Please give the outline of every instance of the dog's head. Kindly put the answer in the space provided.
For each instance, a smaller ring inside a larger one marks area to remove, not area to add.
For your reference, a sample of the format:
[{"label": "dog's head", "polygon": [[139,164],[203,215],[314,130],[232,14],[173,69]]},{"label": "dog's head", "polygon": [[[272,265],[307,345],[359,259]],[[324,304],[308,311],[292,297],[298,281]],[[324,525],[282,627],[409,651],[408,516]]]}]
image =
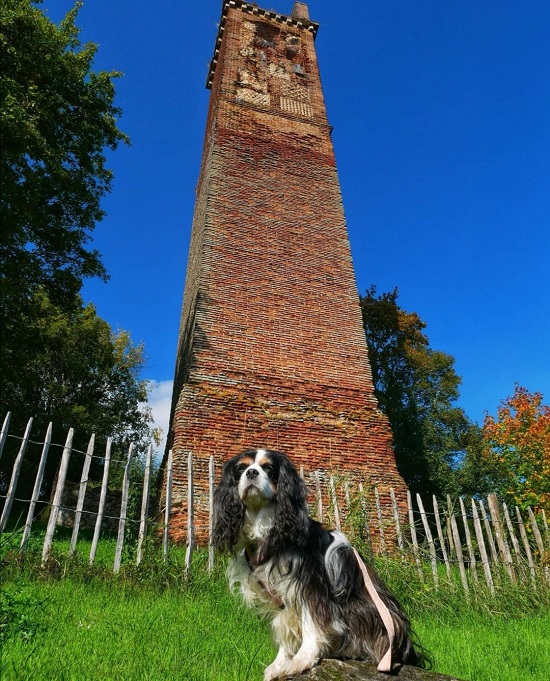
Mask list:
[{"label": "dog's head", "polygon": [[307,515],[306,497],[307,493],[305,485],[290,460],[282,453],[264,449],[250,449],[228,460],[223,468],[221,479],[214,496],[215,520],[213,538],[213,544],[217,549],[233,551],[239,543],[247,509],[253,514],[267,508],[272,510],[273,520],[264,553],[273,554],[286,544],[303,545],[309,523]]}]

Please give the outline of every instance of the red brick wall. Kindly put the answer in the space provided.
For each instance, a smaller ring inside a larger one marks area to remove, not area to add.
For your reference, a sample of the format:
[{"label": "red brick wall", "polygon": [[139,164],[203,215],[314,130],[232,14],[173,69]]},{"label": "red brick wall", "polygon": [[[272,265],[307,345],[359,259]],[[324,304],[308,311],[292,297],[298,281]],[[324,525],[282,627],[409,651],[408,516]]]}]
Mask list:
[{"label": "red brick wall", "polygon": [[[377,410],[334,155],[314,47],[316,23],[277,15],[238,1],[225,3],[209,83],[212,90],[189,255],[177,361],[172,422],[169,443],[174,452],[175,504],[181,501],[187,451],[193,451],[198,470],[196,490],[200,499],[205,494],[207,459],[211,453],[226,458],[248,447],[267,447],[285,451],[299,466],[359,474],[369,482],[392,485],[402,501],[406,488],[395,467],[388,420]],[[186,529],[183,515],[174,515],[172,533],[178,539]]]}]

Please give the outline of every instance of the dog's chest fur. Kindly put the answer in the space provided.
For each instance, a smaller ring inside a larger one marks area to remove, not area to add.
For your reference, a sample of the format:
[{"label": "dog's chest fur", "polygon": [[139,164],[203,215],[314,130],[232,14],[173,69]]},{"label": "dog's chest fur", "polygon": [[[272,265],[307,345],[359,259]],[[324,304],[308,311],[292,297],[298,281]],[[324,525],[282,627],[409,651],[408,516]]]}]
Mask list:
[{"label": "dog's chest fur", "polygon": [[229,581],[231,588],[239,590],[246,604],[255,609],[260,616],[269,620],[272,624],[273,629],[278,631],[280,636],[284,636],[289,645],[290,649],[298,650],[302,636],[301,625],[302,615],[295,582],[288,575],[282,576],[280,570],[269,561],[259,566],[253,566],[244,549],[240,554],[231,560],[228,570]]}]

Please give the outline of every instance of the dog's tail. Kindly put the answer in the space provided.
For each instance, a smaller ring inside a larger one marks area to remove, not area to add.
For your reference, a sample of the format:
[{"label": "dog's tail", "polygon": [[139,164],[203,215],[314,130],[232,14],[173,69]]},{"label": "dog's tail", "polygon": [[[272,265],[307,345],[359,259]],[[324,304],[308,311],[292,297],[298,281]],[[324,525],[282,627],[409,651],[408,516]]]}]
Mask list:
[{"label": "dog's tail", "polygon": [[409,633],[410,644],[403,662],[406,664],[428,670],[432,669],[434,663],[431,655],[421,644],[416,637],[415,632],[411,630]]}]

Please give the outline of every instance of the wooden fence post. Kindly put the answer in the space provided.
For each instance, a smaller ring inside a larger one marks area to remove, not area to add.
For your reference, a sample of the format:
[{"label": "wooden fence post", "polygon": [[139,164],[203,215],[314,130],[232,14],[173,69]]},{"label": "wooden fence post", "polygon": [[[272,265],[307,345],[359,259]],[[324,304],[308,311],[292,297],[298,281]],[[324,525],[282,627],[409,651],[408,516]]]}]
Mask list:
[{"label": "wooden fence post", "polygon": [[535,539],[541,558],[544,554],[544,547],[541,534],[538,526],[537,521],[531,507],[528,507],[527,510]]},{"label": "wooden fence post", "polygon": [[330,475],[329,482],[329,486],[333,505],[335,526],[338,531],[341,531],[341,524],[339,508],[334,479],[334,477]]},{"label": "wooden fence post", "polygon": [[467,594],[469,593],[469,588],[466,575],[463,557],[461,542],[457,522],[454,513],[451,517],[451,528],[453,535],[457,557],[458,564],[462,583],[464,589]]},{"label": "wooden fence post", "polygon": [[479,506],[481,514],[484,524],[486,535],[489,545],[493,562],[498,565],[499,561],[493,536],[483,501],[480,498],[479,502]]},{"label": "wooden fence post", "polygon": [[98,510],[90,552],[89,560],[89,564],[92,565],[94,561],[98,544],[105,507],[108,488],[108,480],[110,467],[112,440],[109,436],[107,440],[106,449],[104,460],[104,468]]},{"label": "wooden fence post", "polygon": [[527,534],[521,514],[519,509],[516,505],[515,509],[520,531],[520,534],[524,548],[526,554],[531,577],[533,584],[536,589],[536,576],[535,567],[531,550]]},{"label": "wooden fence post", "polygon": [[83,465],[76,508],[73,525],[73,529],[68,556],[71,557],[74,553],[76,547],[84,501],[88,480],[89,470],[93,455],[95,440],[95,434],[92,434],[88,446]]},{"label": "wooden fence post", "polygon": [[321,523],[323,523],[323,507],[322,494],[320,480],[320,475],[318,469],[315,472],[315,480],[317,503],[317,520]]},{"label": "wooden fence post", "polygon": [[477,540],[487,585],[488,585],[492,594],[494,595],[495,591],[489,560],[487,553],[482,529],[475,501],[472,497],[471,501],[474,524],[474,528]]},{"label": "wooden fence post", "polygon": [[11,478],[6,497],[2,514],[0,518],[0,536],[1,536],[6,526],[14,499],[18,480],[22,464],[22,462],[30,436],[33,420],[31,417],[27,424],[21,444],[13,466]]},{"label": "wooden fence post", "polygon": [[464,529],[470,564],[471,572],[476,583],[478,579],[476,568],[476,560],[471,539],[471,536],[465,505],[462,497],[459,497],[459,500]]},{"label": "wooden fence post", "polygon": [[417,492],[416,496],[418,508],[419,508],[423,524],[426,537],[428,542],[431,558],[432,571],[435,585],[438,585],[437,559],[433,537],[428,523],[427,516],[420,496]]},{"label": "wooden fence post", "polygon": [[144,474],[142,500],[140,520],[140,525],[138,537],[136,560],[136,566],[141,563],[143,556],[143,545],[147,530],[147,524],[149,504],[150,480],[151,475],[152,453],[152,442],[148,448]]},{"label": "wooden fence post", "polygon": [[8,434],[9,427],[11,416],[11,412],[7,412],[2,427],[0,434],[0,459],[3,452],[4,445],[6,441]]},{"label": "wooden fence post", "polygon": [[378,524],[380,540],[380,551],[382,555],[386,555],[386,544],[382,512],[379,492],[378,487],[374,488],[376,510],[377,512]]},{"label": "wooden fence post", "polygon": [[123,477],[122,492],[121,506],[117,539],[113,571],[116,575],[120,570],[122,553],[125,536],[125,530],[127,517],[128,499],[129,493],[130,475],[134,444],[130,443],[129,449]]},{"label": "wooden fence post", "polygon": [[50,553],[59,513],[69,460],[71,453],[74,434],[74,430],[71,428],[68,433],[62,456],[57,480],[57,484],[52,505],[50,511],[42,554],[42,565],[44,565],[49,557]]},{"label": "wooden fence post", "polygon": [[452,529],[451,519],[454,514],[454,506],[450,495],[446,494],[447,509],[445,517],[446,521],[446,531],[448,539],[449,545],[449,556],[452,561],[453,552],[456,558],[457,554]]},{"label": "wooden fence post", "polygon": [[497,499],[495,493],[488,494],[488,503],[492,521],[495,531],[497,543],[502,561],[511,580],[515,582],[517,580],[513,569],[511,557],[509,550],[503,531]]},{"label": "wooden fence post", "polygon": [[50,421],[43,445],[41,456],[30,503],[21,543],[21,551],[25,550],[29,538],[34,517],[34,511],[40,495],[41,487],[48,453],[51,441],[53,425]]},{"label": "wooden fence post", "polygon": [[398,508],[394,490],[393,487],[390,487],[390,492],[395,523],[398,543],[398,546],[402,555],[402,559],[404,558],[403,553],[405,548],[402,534]]},{"label": "wooden fence post", "polygon": [[209,523],[208,556],[208,568],[209,572],[212,572],[214,565],[214,551],[213,540],[214,518],[214,502],[215,480],[215,467],[214,456],[210,454],[209,465]]},{"label": "wooden fence post", "polygon": [[437,530],[441,549],[446,568],[447,577],[450,581],[451,578],[451,568],[450,563],[446,549],[440,518],[438,504],[435,495],[433,495],[433,506],[435,517]]},{"label": "wooden fence post", "polygon": [[169,538],[169,525],[171,514],[172,499],[173,479],[173,452],[170,448],[168,455],[166,479],[165,502],[164,524],[163,539],[163,561],[165,562],[168,554]]},{"label": "wooden fence post", "polygon": [[521,566],[522,558],[519,543],[517,538],[515,532],[511,519],[507,505],[504,501],[502,505],[506,524],[508,531],[515,553],[518,566]]},{"label": "wooden fence post", "polygon": [[188,576],[191,567],[192,557],[194,549],[194,495],[193,472],[193,461],[192,452],[189,450],[188,457],[188,503],[187,508],[188,512],[187,525],[187,544],[185,558],[185,572]]},{"label": "wooden fence post", "polygon": [[414,518],[414,512],[412,502],[412,497],[410,491],[411,490],[407,490],[407,497],[409,521],[412,542],[413,548],[413,553],[417,567],[419,577],[423,583],[424,577],[419,552],[415,523]]}]

